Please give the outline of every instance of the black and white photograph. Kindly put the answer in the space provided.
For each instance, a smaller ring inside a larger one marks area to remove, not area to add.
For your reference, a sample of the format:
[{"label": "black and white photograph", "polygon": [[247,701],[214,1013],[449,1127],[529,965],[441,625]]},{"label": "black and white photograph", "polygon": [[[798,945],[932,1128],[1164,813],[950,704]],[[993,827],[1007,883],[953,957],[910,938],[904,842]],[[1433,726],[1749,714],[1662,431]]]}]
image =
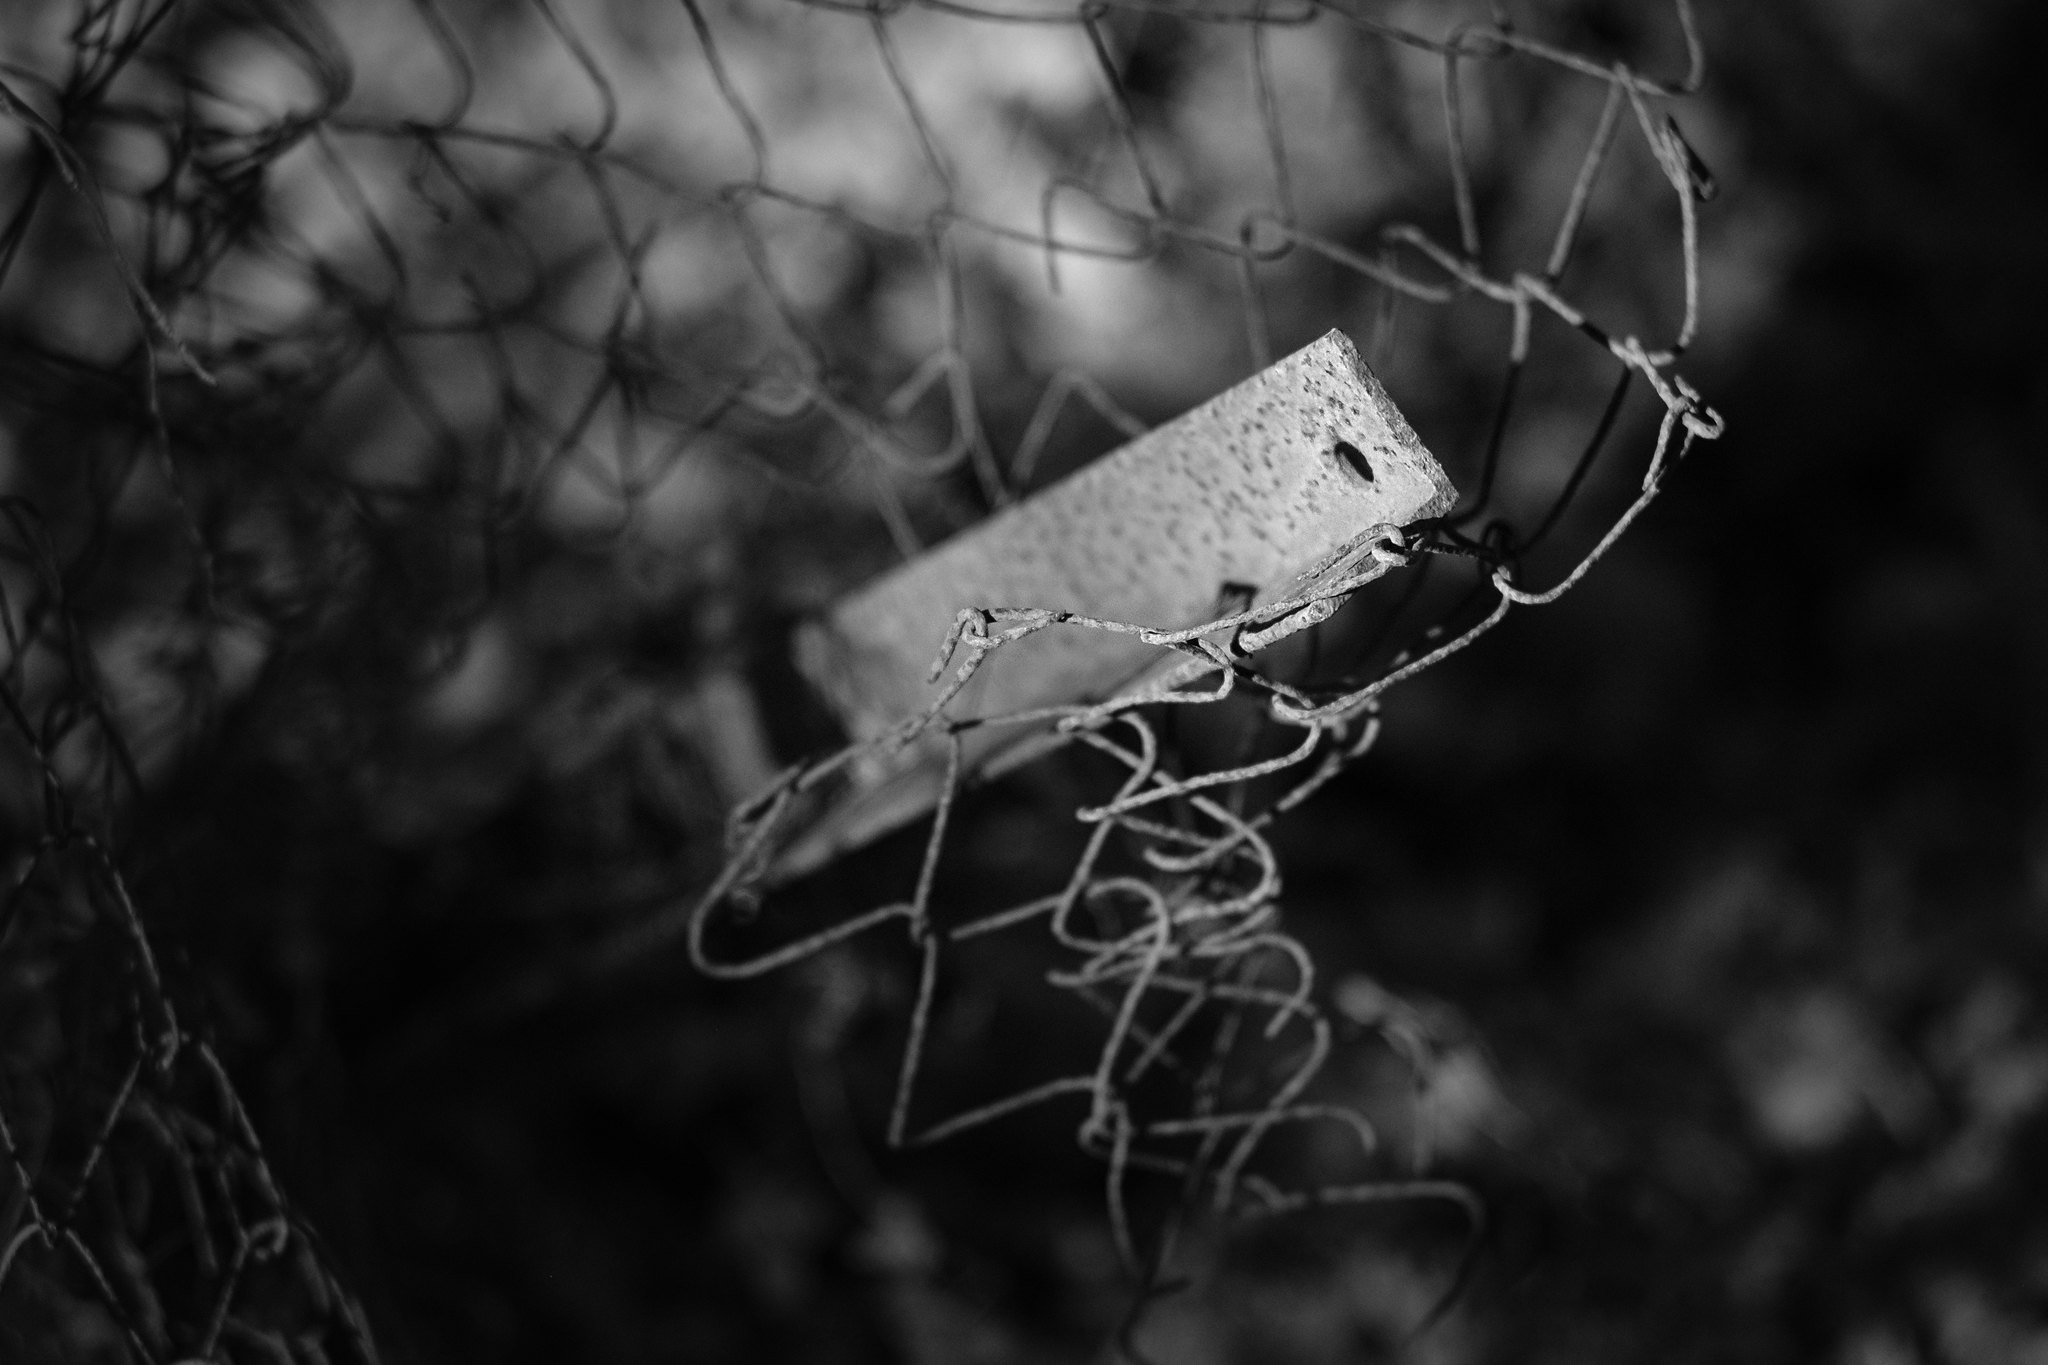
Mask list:
[{"label": "black and white photograph", "polygon": [[2048,1365],[2048,26],[2028,0],[0,0],[0,1365]]}]

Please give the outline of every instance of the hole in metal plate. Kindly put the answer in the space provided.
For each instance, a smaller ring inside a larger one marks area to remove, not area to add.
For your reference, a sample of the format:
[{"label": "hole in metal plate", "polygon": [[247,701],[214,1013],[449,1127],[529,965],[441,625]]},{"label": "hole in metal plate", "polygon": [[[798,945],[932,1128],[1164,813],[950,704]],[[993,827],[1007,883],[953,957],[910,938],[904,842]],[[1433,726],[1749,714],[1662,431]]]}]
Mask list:
[{"label": "hole in metal plate", "polygon": [[1374,482],[1375,475],[1371,465],[1364,453],[1347,440],[1338,440],[1334,447],[1334,454],[1366,482]]}]

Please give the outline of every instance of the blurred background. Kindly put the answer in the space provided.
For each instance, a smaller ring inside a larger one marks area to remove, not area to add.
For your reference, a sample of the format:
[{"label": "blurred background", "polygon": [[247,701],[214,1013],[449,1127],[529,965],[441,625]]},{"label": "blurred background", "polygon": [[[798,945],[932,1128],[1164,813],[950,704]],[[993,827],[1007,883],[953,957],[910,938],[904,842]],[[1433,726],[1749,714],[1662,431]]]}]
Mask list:
[{"label": "blurred background", "polygon": [[[1029,1118],[909,1154],[879,1141],[916,960],[898,941],[859,941],[761,981],[710,983],[662,940],[598,973],[592,948],[668,915],[722,864],[724,812],[834,732],[787,662],[792,625],[865,578],[1338,326],[1352,336],[1458,485],[1523,530],[1572,493],[1521,581],[1554,582],[1631,500],[1662,409],[1597,346],[1545,315],[1507,403],[1511,313],[1387,233],[1409,222],[1495,279],[1542,269],[1602,112],[1608,64],[1676,82],[1688,63],[1679,7],[1591,1],[1071,8],[513,0],[16,0],[0,19],[0,563],[6,633],[0,795],[10,886],[0,927],[0,1357],[10,1360],[1441,1360],[2048,1361],[2048,482],[2042,474],[2048,154],[2033,94],[2048,14],[2024,1],[1701,0],[1704,85],[1666,102],[1697,159],[1699,333],[1676,367],[1728,422],[1581,586],[1388,694],[1378,748],[1277,826],[1289,918],[1346,1030],[1328,1084],[1361,1097],[1414,1085],[1444,1172],[1484,1199],[1488,1227],[1463,1272],[1454,1222],[1422,1210],[1322,1211],[1192,1247],[1188,1286],[1134,1318],[1090,1163],[1058,1121]],[[1670,346],[1685,308],[1676,200],[1625,106],[1559,289],[1610,332]],[[957,1096],[1040,1075],[1077,1026],[1032,994],[1038,958],[979,958],[934,1022]],[[1072,789],[1055,773],[963,808],[941,896],[1057,876],[1075,848]],[[920,854],[914,838],[880,843],[795,894],[820,915],[898,895]],[[1465,23],[1583,56],[1588,72],[1491,47],[1447,70],[1431,47]]]}]

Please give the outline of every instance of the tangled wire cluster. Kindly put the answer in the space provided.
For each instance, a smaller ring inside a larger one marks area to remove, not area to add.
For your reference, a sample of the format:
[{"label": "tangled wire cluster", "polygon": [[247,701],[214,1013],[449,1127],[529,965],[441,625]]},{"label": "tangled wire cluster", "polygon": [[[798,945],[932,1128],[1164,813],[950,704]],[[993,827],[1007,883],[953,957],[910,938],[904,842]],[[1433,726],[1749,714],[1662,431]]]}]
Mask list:
[{"label": "tangled wire cluster", "polygon": [[[964,610],[947,631],[931,674],[952,674],[926,711],[881,735],[789,769],[765,793],[735,810],[728,839],[735,849],[719,878],[690,911],[687,934],[693,963],[710,976],[748,978],[806,959],[854,935],[901,919],[921,959],[888,1131],[891,1146],[924,1146],[1047,1101],[1086,1096],[1077,1143],[1107,1163],[1107,1210],[1120,1258],[1147,1294],[1172,1283],[1173,1219],[1143,1241],[1134,1232],[1125,1192],[1133,1173],[1164,1174],[1183,1188],[1180,1208],[1202,1196],[1216,1215],[1271,1216],[1312,1206],[1432,1198],[1459,1205],[1475,1240],[1484,1222],[1480,1203],[1458,1182],[1427,1178],[1431,1146],[1425,1117],[1411,1136],[1408,1174],[1290,1189],[1249,1169],[1267,1136],[1285,1124],[1335,1123],[1356,1139],[1359,1166],[1371,1168],[1382,1144],[1373,1124],[1354,1108],[1304,1099],[1332,1051],[1333,1025],[1314,999],[1315,971],[1309,950],[1280,926],[1281,867],[1264,829],[1368,752],[1380,733],[1379,695],[1476,640],[1514,607],[1552,603],[1583,576],[1656,496],[1669,464],[1722,431],[1719,417],[1629,337],[1614,349],[1653,381],[1667,409],[1639,496],[1560,582],[1540,593],[1515,587],[1511,564],[1432,522],[1412,537],[1395,525],[1375,525],[1303,579],[1336,572],[1311,589],[1177,630],[1044,608],[996,607]],[[947,769],[913,893],[752,957],[723,961],[706,946],[717,916],[736,906],[755,916],[780,843],[803,826],[804,797],[868,759],[884,760],[934,735],[946,743]],[[1110,1023],[1089,1071],[1048,1080],[913,1131],[910,1119],[945,947],[1038,921],[1078,963],[1045,979],[1101,1010]],[[964,775],[962,734],[984,727],[1048,725],[1062,737],[1113,759],[1124,775],[1109,800],[1073,812],[1091,833],[1062,889],[952,924],[940,925],[931,892]],[[1363,684],[1318,694],[1260,669],[1261,657],[1290,636],[1321,626],[1357,593],[1427,553],[1477,556],[1497,599],[1482,618]],[[1001,650],[1043,630],[1121,633],[1189,658],[1156,684],[1106,700],[992,715],[955,706],[980,669],[1002,666]],[[1168,761],[1159,710],[1224,704],[1240,685],[1266,698],[1265,718],[1300,737],[1278,755],[1207,770]],[[1429,1062],[1392,1012],[1367,1019],[1405,1052],[1421,1080]],[[1107,870],[1104,855],[1118,835],[1143,873]],[[1284,773],[1287,780],[1246,809],[1251,785]],[[1173,1077],[1164,1097],[1145,1084],[1158,1071]],[[646,927],[630,938],[635,953],[645,945]]]},{"label": "tangled wire cluster", "polygon": [[[887,1135],[892,1146],[930,1144],[1041,1103],[1085,1096],[1077,1143],[1107,1164],[1107,1211],[1124,1268],[1149,1292],[1171,1282],[1174,1218],[1146,1239],[1134,1232],[1126,1186],[1139,1173],[1164,1176],[1219,1215],[1270,1216],[1314,1205],[1431,1198],[1457,1203],[1478,1235],[1482,1209],[1463,1185],[1430,1177],[1427,1123],[1416,1125],[1407,1172],[1291,1189],[1251,1168],[1268,1136],[1287,1124],[1335,1124],[1355,1138],[1358,1169],[1373,1170],[1382,1141],[1357,1109],[1306,1099],[1332,1048],[1332,1022],[1315,1001],[1311,954],[1280,926],[1281,867],[1264,829],[1369,751],[1378,735],[1380,694],[1468,645],[1517,607],[1551,604],[1578,582],[1642,513],[1695,441],[1718,438],[1722,421],[1673,367],[1697,326],[1697,202],[1712,193],[1712,180],[1671,119],[1654,120],[1647,102],[1697,83],[1699,51],[1681,3],[1693,68],[1675,87],[1595,65],[1496,27],[1465,29],[1424,47],[1441,57],[1461,248],[1445,246],[1411,223],[1384,228],[1382,242],[1409,247],[1449,278],[1441,285],[1358,257],[1297,227],[1285,207],[1285,157],[1252,27],[1260,106],[1282,178],[1282,209],[1247,214],[1235,243],[1173,219],[1148,176],[1149,213],[1120,208],[1087,185],[1048,182],[1040,247],[1057,260],[1052,206],[1063,189],[1080,193],[1144,230],[1148,252],[1177,236],[1230,256],[1243,270],[1300,246],[1329,253],[1398,296],[1440,304],[1467,290],[1511,309],[1510,383],[1529,355],[1532,310],[1541,307],[1610,353],[1624,367],[1607,415],[1542,527],[1522,541],[1500,520],[1476,540],[1463,531],[1485,508],[1499,450],[1499,421],[1477,495],[1460,514],[1404,528],[1373,526],[1301,581],[1331,575],[1305,591],[1182,629],[997,603],[961,612],[944,637],[931,677],[951,676],[926,711],[883,734],[791,768],[731,819],[732,859],[688,916],[691,960],[711,976],[746,978],[797,962],[864,931],[901,920],[921,962]],[[724,960],[706,946],[719,915],[738,905],[752,918],[777,848],[804,819],[807,794],[936,735],[948,746],[945,778],[912,893],[752,957]],[[1045,979],[1101,1010],[1109,1025],[1090,1067],[920,1127],[910,1121],[946,947],[1038,921],[1077,962]],[[964,772],[961,735],[980,727],[1048,725],[1063,737],[1115,760],[1122,777],[1110,799],[1074,812],[1091,833],[1060,890],[945,925],[931,895]],[[1492,279],[1477,265],[1482,247],[1461,149],[1458,62],[1521,53],[1606,81],[1607,100],[1543,270]],[[1558,293],[1591,190],[1623,117],[1630,116],[1675,194],[1681,217],[1685,312],[1673,345],[1653,351],[1637,335],[1613,335]],[[1260,663],[1283,639],[1320,625],[1369,586],[1426,555],[1472,558],[1495,601],[1449,636],[1439,621],[1372,678],[1318,691],[1294,685]],[[1189,657],[1159,683],[1110,700],[982,715],[957,703],[980,669],[1003,667],[1003,648],[1045,630],[1111,632]],[[1557,583],[1538,591],[1517,586],[1516,567],[1571,498],[1629,381],[1646,381],[1663,408],[1639,493]],[[1183,727],[1242,687],[1264,695],[1270,725],[1299,735],[1280,754],[1207,770],[1171,760],[1162,707]],[[1252,355],[1264,362],[1268,351],[1253,284],[1246,309]],[[944,351],[891,404],[914,403],[918,386],[961,362]],[[1088,32],[1114,90],[1116,71],[1090,12],[1071,18]],[[1113,838],[1136,860],[1136,874],[1105,865]],[[938,173],[944,166],[921,119],[919,133]],[[1398,1037],[1398,1020],[1385,1014],[1369,1022]],[[1421,40],[1348,16],[1402,42]]]},{"label": "tangled wire cluster", "polygon": [[[1020,494],[1083,406],[1128,435],[1133,330],[1183,330],[1218,298],[1241,319],[1242,355],[1198,328],[1170,349],[1197,374],[1268,363],[1274,335],[1327,326],[1312,299],[1371,291],[1375,357],[1401,375],[1403,307],[1505,309],[1504,375],[1467,500],[1448,517],[1354,545],[1358,570],[1309,595],[1173,633],[988,604],[945,641],[957,685],[1038,630],[1123,630],[1191,660],[1164,690],[1052,718],[1118,774],[1061,889],[1019,905],[949,918],[932,895],[962,774],[955,762],[910,896],[743,960],[715,952],[720,917],[752,889],[785,825],[855,754],[798,764],[735,813],[732,856],[702,855],[710,890],[683,911],[645,916],[604,952],[632,956],[681,935],[707,972],[751,976],[900,919],[921,961],[889,1137],[925,1144],[1058,1096],[1086,1097],[1080,1142],[1108,1162],[1109,1213],[1122,1254],[1148,1285],[1166,1277],[1173,1230],[1132,1217],[1126,1184],[1149,1172],[1221,1212],[1277,1213],[1309,1203],[1469,1195],[1430,1175],[1426,1140],[1396,1178],[1377,1170],[1372,1125],[1313,1094],[1332,1036],[1305,950],[1282,930],[1271,824],[1370,749],[1380,693],[1579,580],[1719,421],[1675,369],[1699,318],[1698,207],[1713,181],[1664,109],[1701,80],[1689,5],[1674,5],[1684,74],[1663,80],[1523,34],[1502,14],[1434,35],[1337,3],[1178,6],[774,3],[464,6],[51,0],[24,8],[0,57],[0,285],[8,469],[0,559],[11,886],[0,920],[0,993],[14,1022],[0,1049],[0,1306],[49,1355],[174,1359],[375,1359],[364,1318],[277,1181],[216,1049],[180,1016],[205,1013],[204,990],[162,966],[149,902],[130,893],[148,798],[205,756],[225,717],[263,707],[292,755],[390,744],[361,699],[449,728],[504,722],[490,665],[508,597],[568,564],[603,558],[664,612],[695,606],[690,645],[709,659],[750,649],[742,555],[772,546],[781,603],[816,604],[851,577],[831,551],[879,522],[901,552]],[[1075,961],[1052,978],[1110,1020],[1092,1067],[934,1123],[915,1120],[916,1090],[947,947],[1041,922]],[[1540,499],[1500,477],[1542,315],[1610,371],[1597,421]],[[1522,587],[1523,561],[1560,526],[1641,387],[1662,408],[1639,493],[1550,588]],[[1401,193],[1372,199],[1335,130],[1310,140],[1287,108],[1310,78],[1340,92],[1338,50],[1379,65]],[[1679,323],[1662,346],[1631,324],[1649,200],[1616,169],[1632,132],[1675,204]],[[1384,667],[1325,686],[1261,666],[1287,636],[1400,577],[1366,649]],[[1467,89],[1474,69],[1514,76],[1530,110],[1561,110],[1581,87],[1601,102],[1567,169],[1516,161],[1508,113],[1475,123]],[[1355,1136],[1361,1178],[1293,1186],[1257,1166],[1278,1129],[1327,1122]],[[1534,268],[1499,268],[1481,222],[1523,182],[1570,184]],[[1266,697],[1266,725],[1239,761],[1192,766],[1177,735],[1245,693]],[[697,724],[690,766],[731,799],[772,774],[761,749]],[[1025,718],[955,716],[944,704],[883,744]],[[1183,95],[1244,57],[1244,100]],[[1565,285],[1593,221],[1606,268],[1576,292]],[[570,669],[544,713],[572,712],[603,685]],[[1385,215],[1442,193],[1442,231]],[[399,811],[397,777],[363,771],[366,801]],[[1445,598],[1437,562],[1478,568]],[[697,797],[680,823],[708,825],[722,802]],[[1438,122],[1405,108],[1433,86]]]}]

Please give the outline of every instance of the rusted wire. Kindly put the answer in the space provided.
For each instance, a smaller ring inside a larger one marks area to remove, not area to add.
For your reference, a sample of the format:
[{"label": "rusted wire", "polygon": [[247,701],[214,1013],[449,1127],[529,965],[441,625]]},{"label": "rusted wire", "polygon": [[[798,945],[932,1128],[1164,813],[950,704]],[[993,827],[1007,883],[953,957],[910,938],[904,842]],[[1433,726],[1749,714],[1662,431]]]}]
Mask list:
[{"label": "rusted wire", "polygon": [[[190,582],[168,622],[195,683],[178,753],[202,743],[233,631],[285,644],[317,614],[319,563],[371,564],[425,519],[450,587],[391,629],[452,640],[489,615],[519,538],[578,498],[603,507],[572,528],[587,549],[625,544],[653,491],[688,462],[717,459],[878,521],[911,554],[931,524],[914,490],[968,489],[986,511],[1026,490],[1066,413],[1083,407],[1126,437],[1142,428],[1112,384],[1059,360],[1024,400],[989,361],[995,252],[1035,252],[1053,291],[1076,288],[1076,267],[1154,270],[1191,258],[1225,270],[1240,292],[1247,365],[1266,359],[1273,281],[1314,262],[1379,293],[1378,357],[1394,349],[1395,308],[1500,310],[1507,381],[1473,500],[1444,523],[1370,529],[1339,576],[1278,602],[1178,631],[994,602],[954,623],[939,660],[945,696],[899,731],[800,763],[734,816],[728,859],[686,908],[642,920],[598,955],[617,963],[679,939],[703,972],[750,978],[901,920],[917,965],[887,1140],[920,1148],[1045,1103],[1077,1108],[1077,1144],[1104,1161],[1106,1216],[1144,1302],[1170,1278],[1171,1229],[1149,1228],[1130,1200],[1136,1182],[1168,1178],[1224,1218],[1405,1198],[1481,1214],[1463,1186],[1394,1157],[1363,1115],[1320,1091],[1333,1037],[1306,949],[1286,933],[1273,824],[1372,749],[1382,693],[1467,646],[1517,608],[1553,603],[1597,564],[1720,419],[1676,368],[1700,322],[1699,203],[1713,183],[1667,110],[1700,85],[1704,61],[1688,0],[1671,6],[1685,70],[1660,79],[1489,21],[1417,33],[1335,0],[1185,6],[1133,0],[1034,5],[789,0],[783,18],[832,27],[830,66],[877,77],[902,178],[875,194],[851,178],[821,190],[750,17],[681,0],[654,86],[730,149],[678,148],[600,5],[530,0],[520,41],[572,97],[531,103],[473,16],[414,0],[421,71],[397,86],[356,68],[362,35],[342,6],[247,4],[228,20],[200,0],[50,0],[65,40],[0,62],[0,120],[21,130],[0,225],[0,282],[64,259],[51,237],[72,214],[127,317],[80,356],[55,343],[10,343],[5,397],[24,412],[57,385],[106,424],[89,487],[57,506],[0,498],[0,688],[15,861],[0,922],[0,962],[40,961],[58,983],[116,981],[124,1017],[74,1044],[61,1110],[31,1104],[42,1077],[0,1074],[0,1296],[29,1293],[103,1314],[137,1358],[377,1358],[364,1317],[276,1182],[224,1064],[175,1007],[195,985],[164,979],[148,905],[131,894],[132,819],[157,763],[111,696],[96,631],[117,580],[115,502],[145,465],[163,478]],[[1422,222],[1321,220],[1273,45],[1294,30],[1336,31],[1438,69],[1443,159],[1427,173],[1450,238]],[[952,756],[916,880],[903,897],[743,958],[717,950],[733,907],[757,900],[773,850],[850,770],[933,736]],[[1119,770],[1114,791],[1072,813],[1089,829],[1059,892],[955,913],[936,904],[968,727],[1040,725]],[[936,997],[963,942],[1042,931],[1067,961],[1046,979],[1107,1019],[1092,1065],[948,1116],[923,1107]],[[992,24],[1067,34],[1088,98],[1064,115],[1088,146],[1049,165],[1022,220],[991,209],[919,62]],[[1174,25],[1238,50],[1248,88],[1240,128],[1266,165],[1261,202],[1221,220],[1181,184],[1130,58],[1147,25]],[[1601,100],[1542,260],[1508,261],[1488,221],[1493,188],[1518,173],[1474,122],[1486,81],[1510,72]],[[1519,533],[1496,505],[1502,461],[1513,458],[1516,385],[1542,317],[1565,325],[1612,395],[1570,477]],[[1148,694],[1005,717],[962,712],[965,684],[1044,630],[1120,632],[1181,660]],[[1567,289],[1589,222],[1669,217],[1681,310],[1667,337],[1643,338],[1609,322],[1598,288]],[[1613,438],[1625,396],[1647,391],[1660,409],[1637,493],[1548,588],[1523,587],[1525,552],[1551,534]],[[928,345],[892,371],[804,267],[836,248],[924,277],[934,304]],[[1266,667],[1280,646],[1402,569],[1414,570],[1377,673],[1313,687]],[[176,1192],[179,1283],[129,1254],[138,1231],[90,1203],[114,1167]],[[1230,711],[1256,696],[1278,747],[1202,772],[1180,766],[1162,729]],[[1351,1170],[1298,1185],[1261,1165],[1277,1129],[1326,1124],[1355,1138]],[[246,532],[279,507],[321,528],[307,558],[245,573]],[[299,1322],[243,1316],[250,1267],[276,1260],[303,1281]],[[1422,620],[1424,568],[1473,561],[1472,607]],[[267,78],[241,89],[194,56],[210,22]],[[375,412],[375,442],[303,424]],[[1615,165],[1633,146],[1662,183],[1653,199]],[[283,453],[260,468],[217,454],[235,442]],[[694,242],[684,267],[650,268],[671,241]],[[79,906],[106,936],[67,937]],[[107,148],[124,136],[148,145],[127,164]]]}]

